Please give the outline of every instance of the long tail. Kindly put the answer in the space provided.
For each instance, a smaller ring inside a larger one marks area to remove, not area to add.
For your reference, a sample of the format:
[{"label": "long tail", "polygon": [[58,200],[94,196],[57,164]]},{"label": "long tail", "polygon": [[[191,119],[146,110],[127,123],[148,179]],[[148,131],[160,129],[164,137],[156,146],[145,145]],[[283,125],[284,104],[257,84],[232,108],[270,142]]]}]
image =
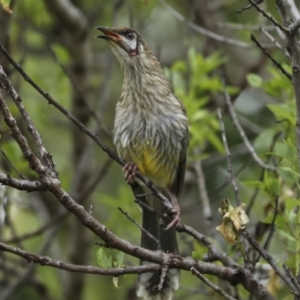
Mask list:
[{"label": "long tail", "polygon": [[[144,273],[139,276],[137,295],[139,297],[143,297],[144,300],[171,300],[173,295],[174,290],[178,289],[179,285],[179,270],[175,269],[170,269],[167,273],[163,283],[162,289],[158,291],[157,287],[159,283],[161,275],[161,271]],[[148,210],[142,207],[143,215],[142,227],[145,229],[160,242],[161,248],[164,252],[174,253],[174,254],[178,253],[178,249],[175,229],[165,230],[167,224],[161,224],[159,216],[155,213]],[[158,199],[156,199],[152,196],[145,196],[143,197],[139,197],[139,200],[142,201],[153,208],[159,213],[163,213],[163,208]],[[157,250],[157,243],[146,234],[142,232],[141,246],[150,250]],[[141,195],[149,193],[149,191],[145,191],[142,187],[137,184],[135,184],[132,188],[135,195]],[[141,261],[141,264],[147,264],[147,261]]]}]

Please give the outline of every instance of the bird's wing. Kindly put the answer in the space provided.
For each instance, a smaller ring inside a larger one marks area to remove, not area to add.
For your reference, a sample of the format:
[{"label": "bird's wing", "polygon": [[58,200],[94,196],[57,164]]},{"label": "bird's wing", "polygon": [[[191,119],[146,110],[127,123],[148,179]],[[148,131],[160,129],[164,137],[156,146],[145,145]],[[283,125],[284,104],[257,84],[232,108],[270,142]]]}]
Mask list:
[{"label": "bird's wing", "polygon": [[175,179],[170,188],[171,192],[177,197],[177,200],[179,200],[181,194],[184,181],[184,177],[185,173],[187,156],[187,151],[189,143],[189,131],[187,127],[186,131],[185,136],[182,142],[182,148],[180,153],[176,176]]}]

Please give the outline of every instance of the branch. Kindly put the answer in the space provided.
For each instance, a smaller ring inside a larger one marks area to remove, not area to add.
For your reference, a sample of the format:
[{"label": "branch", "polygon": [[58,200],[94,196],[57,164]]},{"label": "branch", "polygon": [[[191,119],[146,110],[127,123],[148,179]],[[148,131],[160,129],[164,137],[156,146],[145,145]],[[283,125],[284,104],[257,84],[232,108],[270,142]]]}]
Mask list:
[{"label": "branch", "polygon": [[262,168],[268,170],[276,172],[277,168],[275,166],[269,165],[262,161],[258,155],[257,154],[254,148],[251,144],[238,120],[237,116],[234,110],[231,100],[225,86],[224,91],[224,97],[234,124],[237,129],[239,134],[252,157],[255,162]]},{"label": "branch", "polygon": [[234,175],[233,171],[232,166],[231,156],[227,141],[225,130],[224,121],[223,123],[222,113],[220,108],[218,108],[217,111],[218,116],[220,125],[220,129],[223,142],[225,148],[227,161],[228,171],[230,175],[232,185],[234,192],[235,197],[237,205],[238,206],[242,205],[241,204],[241,201],[239,195],[239,193],[236,181]]},{"label": "branch", "polygon": [[258,5],[255,1],[251,0],[248,1],[256,8],[257,12],[258,11],[266,18],[277,27],[281,29],[284,33],[289,34],[290,34],[290,29],[287,28],[281,25],[273,16],[269,14]]},{"label": "branch", "polygon": [[291,289],[294,295],[300,295],[300,290],[297,285],[296,287],[293,283],[289,277],[284,273],[282,269],[277,266],[277,262],[275,260],[266,250],[262,248],[254,238],[253,238],[246,230],[241,233],[244,237],[257,252],[271,265],[274,270]]},{"label": "branch", "polygon": [[222,289],[218,286],[214,284],[209,280],[206,278],[198,271],[193,268],[191,268],[191,270],[192,274],[196,275],[201,281],[211,288],[217,293],[223,297],[224,299],[231,300],[237,300],[228,294]]},{"label": "branch", "polygon": [[[164,254],[164,258],[168,263],[169,268],[177,268],[187,270],[191,270],[192,268],[203,274],[208,274],[213,275],[230,282],[233,284],[237,284],[241,283],[248,291],[258,299],[265,300],[276,300],[266,289],[263,285],[259,283],[252,277],[251,273],[241,268],[239,269],[225,267],[209,263],[196,261],[192,258],[185,258],[173,260],[166,254]],[[27,252],[21,249],[12,247],[0,242],[0,251],[10,252],[11,253],[24,258],[29,262],[37,263],[44,266],[44,265],[73,272],[114,276],[118,276],[126,274],[138,274],[158,270],[162,267],[156,264],[151,264],[121,268],[102,268],[91,266],[76,265],[54,260],[52,258]],[[152,252],[157,257],[161,254],[140,248],[145,252]],[[126,242],[129,247],[131,245],[127,242]],[[136,247],[138,251],[140,247]]]},{"label": "branch", "polygon": [[[298,164],[300,167],[300,55],[297,36],[291,36],[286,34],[288,50],[289,50],[291,56],[292,72],[292,80],[293,84],[296,103],[296,143],[298,160]],[[286,1],[282,0],[276,0],[276,5],[279,12],[284,25],[289,27],[290,23],[290,19],[289,15]]]},{"label": "branch", "polygon": [[39,264],[43,266],[48,266],[53,267],[58,269],[62,269],[71,272],[75,272],[89,274],[95,274],[113,276],[118,276],[126,274],[139,274],[147,272],[159,270],[160,266],[156,264],[151,264],[125,267],[121,268],[103,268],[92,266],[75,265],[61,261],[54,260],[48,256],[44,256],[31,253],[23,250],[19,248],[11,247],[1,242],[0,243],[0,251],[8,252],[24,258],[27,262],[31,262]]},{"label": "branch", "polygon": [[284,53],[286,57],[290,59],[290,55],[287,51],[287,50],[283,48],[281,44],[275,40],[275,39],[267,30],[265,26],[261,26],[260,29],[261,32],[273,43],[274,43],[274,45]]},{"label": "branch", "polygon": [[44,163],[49,170],[55,174],[56,177],[57,173],[55,170],[55,165],[52,160],[52,156],[48,153],[43,145],[42,139],[40,135],[37,131],[30,117],[25,109],[24,105],[23,105],[21,97],[18,95],[11,83],[9,79],[4,72],[4,71],[1,65],[0,68],[0,86],[2,86],[10,96],[18,108],[22,117],[24,120],[26,124],[27,128],[29,132],[32,136],[35,143],[39,151],[40,155],[43,160]]},{"label": "branch", "polygon": [[161,246],[160,241],[156,238],[148,231],[141,226],[126,212],[120,207],[118,207],[119,211],[123,214],[134,224],[145,234],[157,245],[157,250],[161,250]]},{"label": "branch", "polygon": [[275,67],[277,67],[288,79],[292,81],[292,75],[286,71],[284,69],[281,65],[281,64],[276,61],[262,46],[258,41],[253,34],[250,35],[251,39],[264,53],[273,63]]},{"label": "branch", "polygon": [[163,0],[159,0],[159,1],[164,8],[179,21],[183,22],[191,28],[197,32],[214,40],[233,46],[246,49],[251,49],[252,47],[250,44],[224,37],[224,36],[217,34],[202,27],[188,20],[183,16],[180,14],[164,1]]},{"label": "branch", "polygon": [[[3,98],[1,92],[0,94],[0,111],[1,111],[4,118],[5,122],[10,129],[12,135],[18,144],[21,150],[28,161],[29,163],[29,167],[36,172],[42,177],[46,175],[46,169],[41,162],[34,154],[31,149],[26,139],[21,132],[18,126]],[[0,75],[0,86],[5,86],[6,82],[7,81],[3,81],[3,77]],[[0,65],[0,74],[1,74],[2,67]]]}]

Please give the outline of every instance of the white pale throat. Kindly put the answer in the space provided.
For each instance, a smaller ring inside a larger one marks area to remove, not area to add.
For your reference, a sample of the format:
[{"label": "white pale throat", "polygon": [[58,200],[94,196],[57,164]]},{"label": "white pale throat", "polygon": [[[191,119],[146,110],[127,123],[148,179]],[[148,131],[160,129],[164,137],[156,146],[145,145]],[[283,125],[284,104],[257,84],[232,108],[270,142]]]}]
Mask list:
[{"label": "white pale throat", "polygon": [[132,40],[127,40],[126,42],[130,49],[134,51],[135,49],[136,51],[137,45],[137,40],[136,38]]},{"label": "white pale throat", "polygon": [[130,55],[132,56],[136,56],[137,54],[137,41],[136,36],[135,38],[131,40],[130,39],[126,39],[125,37],[125,41],[128,46],[130,50]]}]

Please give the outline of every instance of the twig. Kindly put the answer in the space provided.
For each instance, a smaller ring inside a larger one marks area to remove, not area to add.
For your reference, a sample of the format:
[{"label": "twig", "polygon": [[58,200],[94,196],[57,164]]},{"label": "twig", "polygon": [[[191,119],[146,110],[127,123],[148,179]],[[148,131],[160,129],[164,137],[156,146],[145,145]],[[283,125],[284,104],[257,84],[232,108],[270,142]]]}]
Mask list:
[{"label": "twig", "polygon": [[227,293],[221,288],[218,286],[214,284],[209,280],[206,278],[198,271],[193,268],[191,268],[191,271],[193,275],[195,275],[204,283],[225,299],[230,300],[236,300],[236,298],[234,298]]},{"label": "twig", "polygon": [[125,274],[139,274],[147,272],[159,270],[160,266],[156,264],[151,264],[135,266],[129,266],[117,268],[103,268],[91,266],[80,265],[76,265],[68,263],[61,261],[53,260],[52,258],[27,252],[19,248],[11,247],[0,242],[0,251],[4,251],[9,252],[24,258],[26,261],[31,262],[37,263],[43,266],[48,266],[53,267],[58,269],[62,269],[70,272],[74,272],[90,274],[95,274],[113,276],[119,276]]},{"label": "twig", "polygon": [[[218,28],[222,29],[231,30],[238,30],[253,31],[257,31],[261,29],[261,25],[253,24],[246,24],[234,23],[230,23],[216,22],[215,26]],[[273,31],[274,30],[274,26],[272,25],[265,25],[267,26],[263,26],[269,31]]]},{"label": "twig", "polygon": [[160,241],[151,234],[141,226],[132,218],[130,217],[128,213],[124,211],[121,207],[118,207],[119,211],[123,214],[134,224],[145,234],[153,241],[154,241],[157,246],[157,250],[160,250],[161,248],[161,246]]},{"label": "twig", "polygon": [[232,166],[231,156],[227,141],[224,124],[222,116],[222,113],[220,108],[218,108],[217,111],[219,121],[220,125],[220,129],[223,142],[226,153],[227,161],[228,171],[230,175],[232,186],[234,191],[235,197],[237,203],[237,207],[241,205],[241,201],[239,195],[239,193],[236,181],[234,175],[233,171]]},{"label": "twig", "polygon": [[258,5],[255,1],[251,0],[248,1],[256,8],[257,12],[258,11],[266,18],[277,27],[281,29],[284,33],[289,34],[290,34],[290,29],[287,28],[280,24],[273,16],[269,14]]},{"label": "twig", "polygon": [[[258,195],[260,190],[259,188],[256,188],[254,191],[253,195],[251,197],[248,205],[246,211],[247,216],[249,217],[253,206]],[[267,152],[272,153],[276,144],[278,139],[282,136],[282,132],[278,132],[274,135],[269,151]],[[261,172],[258,181],[262,181],[264,177],[265,171],[265,169],[261,169]],[[268,158],[266,162],[268,164],[271,160],[271,155],[268,155]]]},{"label": "twig", "polygon": [[42,139],[40,135],[33,124],[33,123],[24,106],[21,98],[17,93],[11,83],[9,79],[6,75],[1,65],[0,67],[0,86],[2,86],[7,92],[13,100],[18,108],[21,114],[21,115],[25,122],[28,130],[30,134],[31,134],[38,149],[41,157],[45,165],[53,174],[57,175],[57,173],[55,169],[55,164],[53,163],[51,154],[47,152],[43,144]]},{"label": "twig", "polygon": [[47,47],[54,61],[62,70],[67,77],[68,77],[71,84],[73,88],[79,96],[86,107],[88,111],[91,115],[96,121],[100,129],[107,137],[111,138],[111,134],[110,133],[107,129],[102,123],[100,119],[94,109],[92,109],[83,92],[79,85],[76,82],[73,75],[72,74],[62,62],[60,61],[51,47]]},{"label": "twig", "polygon": [[263,247],[266,250],[268,250],[271,240],[275,231],[275,225],[276,219],[278,215],[279,198],[278,194],[275,198],[275,208],[273,217],[270,225],[271,225],[269,233],[266,241]]},{"label": "twig", "polygon": [[258,41],[252,33],[250,36],[250,37],[253,42],[262,50],[269,59],[273,62],[274,66],[278,68],[291,82],[292,80],[292,75],[283,68],[280,63],[277,62],[262,46]]},{"label": "twig", "polygon": [[[6,244],[14,243],[37,236],[43,233],[47,230],[51,228],[52,226],[61,222],[66,218],[70,216],[70,211],[63,209],[47,223],[38,229],[29,233],[26,233],[20,236],[6,240],[2,241]],[[94,189],[104,178],[112,163],[112,160],[108,159],[103,165],[97,175],[93,177],[93,180],[84,189],[80,191],[76,198],[77,203],[83,204],[88,197],[88,196]],[[32,185],[28,186],[27,182],[31,185],[31,182],[25,180],[20,183],[18,183],[19,185],[13,187],[20,189],[20,186],[24,183],[23,189],[29,191],[31,186]],[[45,186],[39,182],[40,186],[40,191],[45,190]],[[0,175],[0,182],[5,184],[1,178],[1,172]],[[9,179],[12,180],[14,179]],[[38,189],[33,189],[36,190]]]},{"label": "twig", "polygon": [[187,25],[194,30],[202,34],[219,42],[221,42],[229,45],[238,47],[246,49],[250,49],[252,48],[250,44],[224,37],[224,36],[217,34],[202,27],[188,20],[183,16],[180,14],[164,1],[163,0],[159,0],[159,1],[164,8],[178,20],[185,23]]},{"label": "twig", "polygon": [[213,236],[212,217],[212,213],[210,204],[210,200],[207,192],[204,173],[203,172],[201,161],[197,161],[194,163],[194,167],[197,177],[198,188],[202,205],[202,213],[205,220],[205,227],[209,236]]},{"label": "twig", "polygon": [[300,295],[300,290],[296,287],[295,286],[288,276],[283,272],[283,270],[278,267],[276,262],[274,258],[264,249],[259,245],[257,241],[253,238],[251,234],[249,234],[246,230],[242,232],[242,234],[246,240],[247,239],[248,241],[255,250],[271,265],[274,270],[291,289],[295,295]]},{"label": "twig", "polygon": [[[183,224],[181,224],[175,229],[179,232],[184,232],[188,234],[194,238],[196,240],[208,248],[209,252],[208,254],[203,257],[203,260],[209,262],[217,260],[220,260],[224,265],[234,267],[238,267],[239,265],[229,256],[219,249],[204,235],[197,231],[191,227]],[[166,218],[164,215],[160,214],[154,210],[154,209],[143,202],[138,200],[135,200],[135,202],[152,212],[156,213],[158,215],[162,218]]]},{"label": "twig", "polygon": [[267,165],[267,164],[263,162],[257,154],[254,148],[251,144],[238,120],[237,116],[235,112],[228,93],[226,90],[226,86],[224,89],[224,97],[228,108],[232,119],[234,124],[237,129],[240,136],[253,159],[261,168],[276,172],[277,168],[271,165]]},{"label": "twig", "polygon": [[295,286],[297,290],[299,293],[300,295],[300,285],[297,279],[291,271],[289,267],[284,264],[282,265],[283,269],[287,272],[286,273],[291,280]]},{"label": "twig", "polygon": [[236,13],[240,14],[244,11],[250,9],[252,6],[252,4],[250,4],[246,6],[241,8],[242,9],[236,10]]},{"label": "twig", "polygon": [[17,174],[20,178],[26,180],[26,179],[23,175],[18,172],[18,171],[14,166],[7,156],[3,150],[0,150],[2,154],[8,163]]},{"label": "twig", "polygon": [[290,54],[286,51],[288,50],[284,49],[280,43],[276,41],[274,37],[268,32],[264,26],[262,26],[261,25],[260,30],[273,44],[274,42],[274,45],[284,53],[286,57],[290,59]]},{"label": "twig", "polygon": [[[30,168],[38,173],[42,177],[46,175],[46,170],[45,168],[39,159],[35,156],[30,147],[26,139],[21,132],[17,124],[3,98],[1,92],[0,94],[0,110],[8,127],[10,128],[11,132],[12,135],[18,144],[21,150],[25,156],[29,163]],[[0,77],[0,82],[1,86],[3,84],[1,75]],[[0,74],[2,69],[0,65]]]}]

